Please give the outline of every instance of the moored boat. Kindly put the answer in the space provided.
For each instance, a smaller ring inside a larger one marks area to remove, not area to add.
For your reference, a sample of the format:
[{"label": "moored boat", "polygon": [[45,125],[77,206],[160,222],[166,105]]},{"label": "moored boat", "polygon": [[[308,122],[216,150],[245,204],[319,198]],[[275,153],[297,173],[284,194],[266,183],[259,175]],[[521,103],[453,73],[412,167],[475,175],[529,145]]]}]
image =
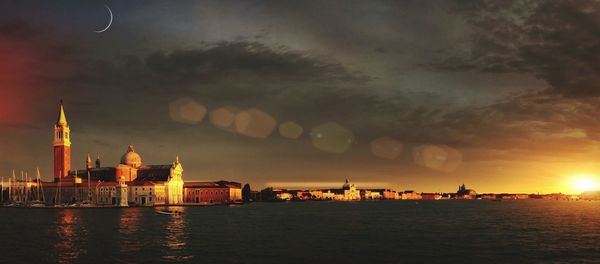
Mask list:
[{"label": "moored boat", "polygon": [[183,214],[183,212],[179,211],[160,210],[155,210],[155,213],[159,214],[168,215],[174,215],[179,216]]}]

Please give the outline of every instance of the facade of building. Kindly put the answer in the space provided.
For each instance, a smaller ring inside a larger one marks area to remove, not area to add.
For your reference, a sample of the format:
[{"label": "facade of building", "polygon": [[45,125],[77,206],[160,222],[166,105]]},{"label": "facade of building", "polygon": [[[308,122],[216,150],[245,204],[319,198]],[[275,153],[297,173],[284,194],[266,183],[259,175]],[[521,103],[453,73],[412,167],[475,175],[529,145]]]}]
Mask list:
[{"label": "facade of building", "polygon": [[133,145],[129,145],[127,151],[121,158],[121,162],[114,167],[102,167],[100,158],[96,158],[95,168],[89,155],[86,157],[85,169],[77,170],[71,170],[71,133],[62,102],[61,102],[57,121],[54,127],[54,182],[42,183],[47,203],[62,204],[68,203],[89,202],[103,205],[124,206],[128,205],[139,206],[150,206],[158,204],[182,204],[184,199],[183,192],[183,168],[177,156],[172,164],[162,165],[144,165],[141,156],[136,152]]},{"label": "facade of building", "polygon": [[402,192],[401,197],[402,200],[417,200],[422,199],[421,195],[418,193],[412,190],[404,190],[406,191]]},{"label": "facade of building", "polygon": [[219,181],[217,182],[186,182],[184,185],[184,195],[185,197],[184,202],[187,204],[227,204],[242,201],[241,184],[236,182]]},{"label": "facade of building", "polygon": [[442,199],[442,195],[438,193],[421,193],[421,199],[426,200],[438,200]]},{"label": "facade of building", "polygon": [[352,201],[357,201],[361,200],[360,192],[361,191],[357,189],[355,184],[352,183],[351,184],[347,178],[346,181],[342,187],[343,192],[343,196],[341,200]]}]

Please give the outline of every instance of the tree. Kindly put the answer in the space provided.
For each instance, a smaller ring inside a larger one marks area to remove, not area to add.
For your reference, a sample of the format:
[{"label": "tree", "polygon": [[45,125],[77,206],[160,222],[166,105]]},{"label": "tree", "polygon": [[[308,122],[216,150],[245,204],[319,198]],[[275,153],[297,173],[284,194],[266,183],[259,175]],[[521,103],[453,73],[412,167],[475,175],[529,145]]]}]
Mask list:
[{"label": "tree", "polygon": [[242,197],[244,202],[250,202],[251,200],[251,189],[249,184],[248,183],[244,185],[242,189]]}]

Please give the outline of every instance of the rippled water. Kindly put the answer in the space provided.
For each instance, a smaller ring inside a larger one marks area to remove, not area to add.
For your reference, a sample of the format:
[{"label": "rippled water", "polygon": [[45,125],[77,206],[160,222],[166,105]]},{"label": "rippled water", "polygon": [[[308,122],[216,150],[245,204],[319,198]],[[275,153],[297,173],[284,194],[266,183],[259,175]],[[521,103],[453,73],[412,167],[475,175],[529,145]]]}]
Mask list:
[{"label": "rippled water", "polygon": [[286,203],[258,203],[235,207],[180,207],[174,209],[186,211],[183,217],[154,214],[154,208],[102,209],[28,209],[0,208],[0,263],[142,263],[165,262],[216,263],[359,263],[448,262],[535,263],[587,262],[600,264],[600,202],[580,201],[551,201],[529,200],[497,202],[483,201],[391,201],[344,203],[326,202]]}]

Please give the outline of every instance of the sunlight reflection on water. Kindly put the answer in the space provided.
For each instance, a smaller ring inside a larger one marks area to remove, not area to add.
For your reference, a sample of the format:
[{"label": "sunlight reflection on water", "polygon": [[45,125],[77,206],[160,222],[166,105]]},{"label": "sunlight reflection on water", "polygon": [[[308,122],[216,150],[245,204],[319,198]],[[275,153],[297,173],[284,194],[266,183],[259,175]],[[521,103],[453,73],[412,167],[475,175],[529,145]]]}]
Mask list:
[{"label": "sunlight reflection on water", "polygon": [[78,210],[61,210],[57,211],[57,216],[53,226],[58,241],[53,244],[54,248],[53,251],[57,256],[57,263],[73,263],[78,259],[80,255],[86,253],[85,247],[87,234],[87,231],[84,225],[81,225],[80,216],[81,212]]},{"label": "sunlight reflection on water", "polygon": [[[163,251],[162,259],[171,262],[177,262],[193,258],[193,255],[187,253],[186,248],[187,250],[186,236],[187,224],[185,216],[171,215],[161,217],[167,217],[168,221],[165,226],[164,233],[164,238],[161,244],[167,247]],[[176,206],[168,206],[167,210],[185,213],[186,207]]]},{"label": "sunlight reflection on water", "polygon": [[119,219],[118,231],[119,235],[119,249],[122,254],[132,254],[139,251],[144,245],[141,243],[144,241],[139,239],[139,233],[144,230],[140,230],[140,225],[142,218],[141,210],[135,208],[122,210]]}]

